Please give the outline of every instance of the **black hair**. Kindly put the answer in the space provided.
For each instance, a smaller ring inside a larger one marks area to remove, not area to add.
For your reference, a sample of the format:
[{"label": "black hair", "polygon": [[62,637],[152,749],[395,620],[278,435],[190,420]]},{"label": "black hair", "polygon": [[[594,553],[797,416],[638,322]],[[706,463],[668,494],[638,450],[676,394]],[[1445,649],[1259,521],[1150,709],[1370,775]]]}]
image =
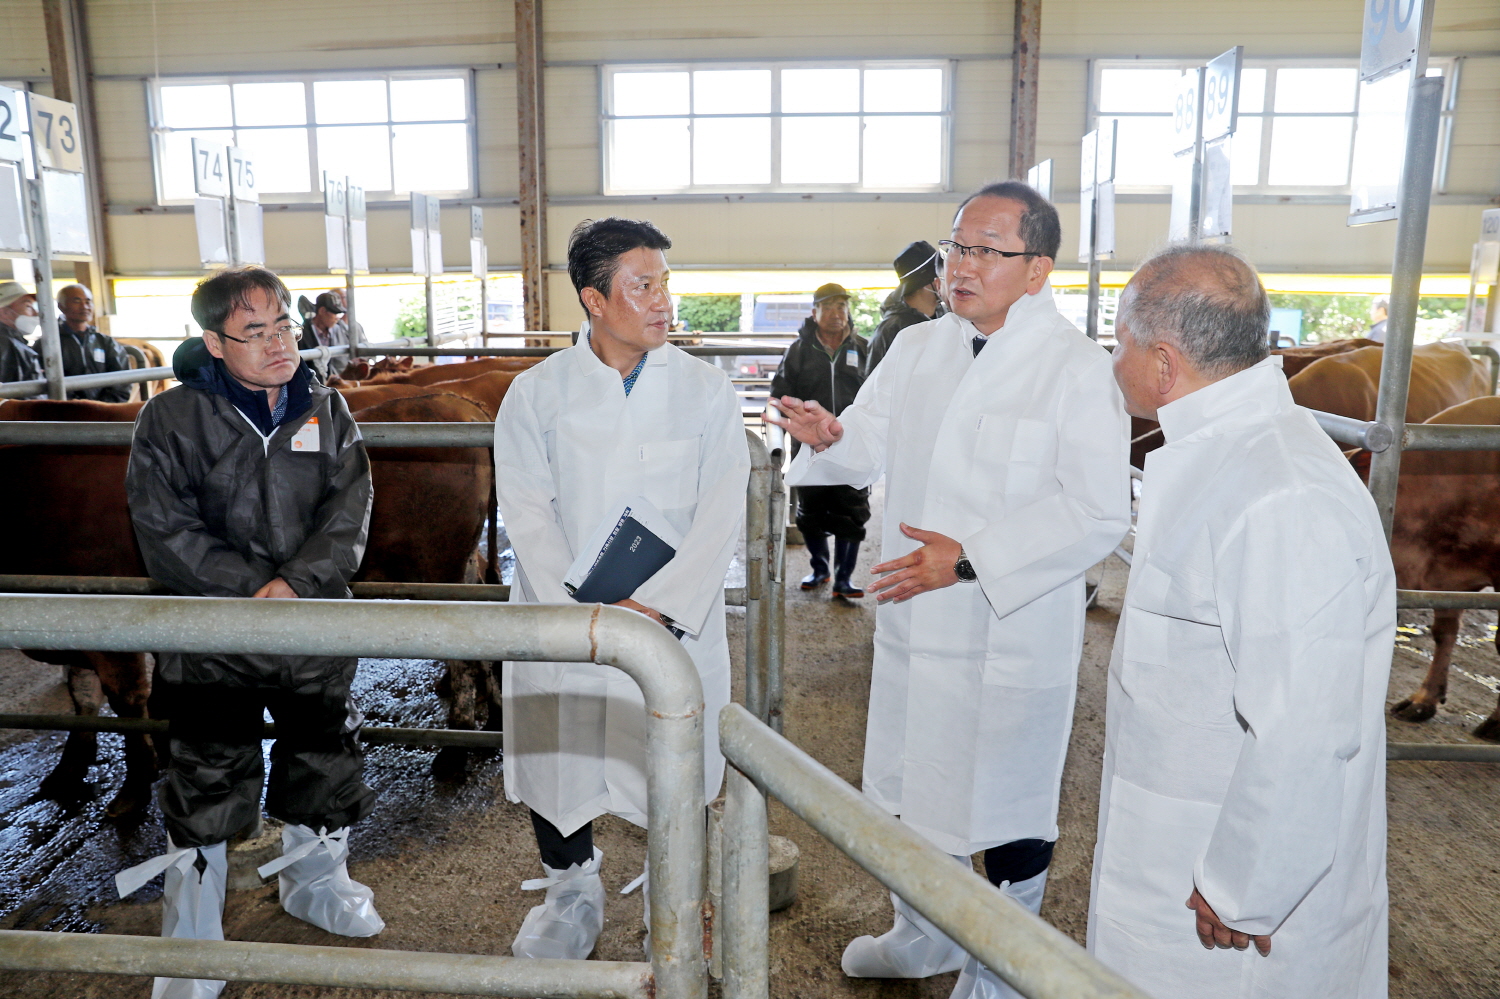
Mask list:
[{"label": "black hair", "polygon": [[584,220],[570,234],[567,254],[569,275],[582,303],[581,293],[583,289],[592,287],[607,299],[611,294],[613,278],[618,269],[620,255],[641,247],[665,251],[672,246],[671,240],[650,221],[608,217],[597,220]]},{"label": "black hair", "polygon": [[290,292],[278,276],[266,268],[250,265],[222,270],[201,281],[196,287],[191,300],[191,313],[201,329],[223,333],[225,324],[236,310],[252,308],[250,296],[256,290],[264,291],[290,311],[291,304]]},{"label": "black hair", "polygon": [[1148,347],[1164,339],[1175,344],[1197,370],[1211,378],[1221,378],[1259,362],[1269,354],[1270,302],[1254,267],[1235,250],[1218,244],[1177,244],[1163,250],[1141,264],[1121,300],[1116,319],[1117,337],[1120,327],[1137,346]]},{"label": "black hair", "polygon": [[1056,260],[1061,240],[1061,226],[1056,208],[1034,188],[1020,181],[1009,180],[986,185],[966,198],[955,213],[954,218],[972,201],[980,197],[994,197],[1010,199],[1021,203],[1025,208],[1020,220],[1019,233],[1027,252]]}]

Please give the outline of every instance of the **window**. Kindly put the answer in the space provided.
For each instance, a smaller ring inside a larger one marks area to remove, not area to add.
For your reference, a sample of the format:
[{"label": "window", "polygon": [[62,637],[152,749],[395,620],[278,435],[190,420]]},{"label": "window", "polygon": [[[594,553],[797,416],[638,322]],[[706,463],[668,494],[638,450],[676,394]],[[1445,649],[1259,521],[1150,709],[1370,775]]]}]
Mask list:
[{"label": "window", "polygon": [[701,191],[929,191],[946,189],[949,116],[947,63],[870,63],[853,65],[606,67],[604,73],[604,189],[607,194],[678,193]]},{"label": "window", "polygon": [[393,75],[362,79],[200,80],[152,84],[158,198],[165,204],[194,198],[191,151],[193,137],[246,149],[254,163],[262,200],[281,201],[318,200],[323,171],[354,178],[372,200],[402,196],[413,190],[443,194],[471,194],[471,152],[472,118],[467,77],[451,75],[412,77]]},{"label": "window", "polygon": [[[1347,65],[1247,64],[1241,72],[1238,125],[1232,140],[1232,178],[1236,187],[1259,193],[1344,194],[1349,188],[1359,90],[1357,66],[1351,62]],[[1188,64],[1104,63],[1098,65],[1095,100],[1096,120],[1118,120],[1116,183],[1122,188],[1148,192],[1169,190],[1172,164],[1170,108],[1176,87]]]}]

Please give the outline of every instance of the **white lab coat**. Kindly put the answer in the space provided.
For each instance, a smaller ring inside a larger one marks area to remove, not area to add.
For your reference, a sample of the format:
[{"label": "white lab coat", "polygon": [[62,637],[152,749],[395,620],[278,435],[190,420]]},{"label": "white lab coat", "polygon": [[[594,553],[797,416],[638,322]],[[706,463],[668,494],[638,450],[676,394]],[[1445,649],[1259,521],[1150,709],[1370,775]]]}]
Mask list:
[{"label": "white lab coat", "polygon": [[[1374,502],[1336,446],[1292,399],[1276,356],[1162,407],[1159,416],[1167,444],[1148,456],[1129,588],[1109,672],[1106,746],[1089,921],[1089,947],[1097,957],[1158,999],[1378,999],[1387,993],[1387,926],[1384,706],[1396,619],[1393,569]],[[1273,934],[1271,955],[1201,947],[1186,902],[1195,885],[1226,925],[1250,934]]]},{"label": "white lab coat", "polygon": [[892,560],[920,546],[899,532],[900,521],[960,540],[980,578],[878,608],[863,774],[863,792],[950,854],[962,855],[1018,839],[1055,839],[1060,779],[1069,735],[1084,626],[1084,572],[1110,552],[1129,528],[1128,424],[1107,353],[1059,315],[1047,287],[1018,301],[977,359],[972,352],[973,324],[953,314],[906,328],[840,419],[845,436],[819,455],[804,447],[788,472],[791,485],[869,485],[888,476],[881,557]]},{"label": "white lab coat", "polygon": [[[572,603],[561,583],[581,546],[618,504],[636,495],[645,496],[685,537],[674,559],[636,591],[632,598],[671,618],[689,634],[682,639],[701,675],[705,697],[706,797],[715,798],[725,765],[717,745],[717,713],[729,701],[730,681],[722,585],[743,521],[749,461],[740,408],[731,383],[722,371],[670,345],[652,350],[628,398],[619,373],[603,364],[583,339],[515,378],[496,419],[495,463],[498,506],[517,558],[512,602]],[[648,824],[644,702],[637,684],[617,668],[595,664],[506,662],[503,671],[505,786],[509,799],[527,804],[567,835],[606,811],[642,826]]]}]

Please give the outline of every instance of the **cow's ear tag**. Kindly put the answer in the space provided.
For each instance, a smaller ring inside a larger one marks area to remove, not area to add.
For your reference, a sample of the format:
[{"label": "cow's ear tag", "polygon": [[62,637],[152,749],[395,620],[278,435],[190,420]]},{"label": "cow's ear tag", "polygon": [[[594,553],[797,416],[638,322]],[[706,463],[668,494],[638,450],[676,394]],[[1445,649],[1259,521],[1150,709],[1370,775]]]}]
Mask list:
[{"label": "cow's ear tag", "polygon": [[290,446],[292,451],[320,451],[319,423],[317,417],[312,417],[294,434]]}]

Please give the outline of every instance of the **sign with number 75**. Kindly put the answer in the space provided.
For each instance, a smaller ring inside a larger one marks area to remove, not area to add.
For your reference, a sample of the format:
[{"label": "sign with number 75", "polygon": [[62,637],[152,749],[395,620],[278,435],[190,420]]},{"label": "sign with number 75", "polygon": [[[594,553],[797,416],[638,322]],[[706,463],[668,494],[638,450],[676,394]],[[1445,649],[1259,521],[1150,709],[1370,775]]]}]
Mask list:
[{"label": "sign with number 75", "polygon": [[32,93],[27,95],[30,108],[30,124],[41,166],[55,170],[78,173],[84,171],[82,128],[79,122],[75,105]]}]

